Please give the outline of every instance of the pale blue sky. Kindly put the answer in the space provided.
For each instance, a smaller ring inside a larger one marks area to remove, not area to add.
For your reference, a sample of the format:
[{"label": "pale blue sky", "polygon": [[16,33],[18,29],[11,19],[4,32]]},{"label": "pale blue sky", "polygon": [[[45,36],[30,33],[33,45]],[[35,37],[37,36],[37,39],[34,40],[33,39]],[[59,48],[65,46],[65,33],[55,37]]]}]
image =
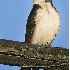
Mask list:
[{"label": "pale blue sky", "polygon": [[[0,39],[4,39],[18,41],[24,41],[25,37],[26,24],[28,15],[31,9],[33,4],[33,0],[0,0]],[[68,0],[53,0],[53,4],[59,12],[61,17],[61,28],[59,33],[57,37],[53,43],[52,42],[52,46],[62,47],[67,48],[69,47],[68,43],[69,41],[68,38],[69,40],[68,34],[69,36],[69,30],[68,32],[69,28],[68,30],[69,26],[69,12],[68,8],[69,10],[68,4],[69,4]],[[12,67],[8,66],[0,65],[0,70],[20,70],[20,68],[16,67]]]}]

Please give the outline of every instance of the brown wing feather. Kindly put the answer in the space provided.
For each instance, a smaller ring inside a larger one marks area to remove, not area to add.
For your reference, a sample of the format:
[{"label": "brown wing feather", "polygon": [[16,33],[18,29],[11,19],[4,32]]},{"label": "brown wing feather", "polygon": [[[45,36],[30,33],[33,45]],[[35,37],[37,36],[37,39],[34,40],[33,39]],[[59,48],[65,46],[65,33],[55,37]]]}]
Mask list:
[{"label": "brown wing feather", "polygon": [[35,23],[35,17],[37,14],[37,10],[42,7],[39,6],[39,4],[34,4],[32,9],[28,17],[27,23],[26,26],[26,31],[25,38],[25,42],[30,43],[31,41],[34,30],[35,26],[36,26]]}]

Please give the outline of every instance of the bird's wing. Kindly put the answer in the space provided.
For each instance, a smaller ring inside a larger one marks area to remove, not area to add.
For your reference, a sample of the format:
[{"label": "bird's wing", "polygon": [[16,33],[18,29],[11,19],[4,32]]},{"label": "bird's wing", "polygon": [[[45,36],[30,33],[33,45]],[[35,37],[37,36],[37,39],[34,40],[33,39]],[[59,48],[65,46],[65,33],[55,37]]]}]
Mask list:
[{"label": "bird's wing", "polygon": [[29,42],[27,43],[31,42],[32,36],[34,31],[35,25],[36,27],[35,23],[35,21],[36,23],[35,18],[37,14],[37,10],[42,7],[39,6],[39,4],[34,4],[32,9],[28,17],[27,23],[26,26],[26,33],[25,38],[25,42]]}]

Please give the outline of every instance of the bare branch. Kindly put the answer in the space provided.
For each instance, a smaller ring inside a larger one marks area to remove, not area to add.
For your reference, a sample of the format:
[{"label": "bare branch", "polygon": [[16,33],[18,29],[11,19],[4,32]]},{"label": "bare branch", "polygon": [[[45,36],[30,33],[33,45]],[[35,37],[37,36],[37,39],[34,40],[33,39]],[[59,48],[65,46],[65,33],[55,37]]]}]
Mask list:
[{"label": "bare branch", "polygon": [[0,40],[0,64],[5,64],[17,66],[30,67],[46,67],[44,68],[48,69],[52,70],[50,69],[54,70],[56,69],[63,70],[68,70],[69,62],[69,50],[64,48],[58,47],[49,47],[41,45],[34,45],[27,43],[19,42],[8,40],[2,40],[4,39]]}]

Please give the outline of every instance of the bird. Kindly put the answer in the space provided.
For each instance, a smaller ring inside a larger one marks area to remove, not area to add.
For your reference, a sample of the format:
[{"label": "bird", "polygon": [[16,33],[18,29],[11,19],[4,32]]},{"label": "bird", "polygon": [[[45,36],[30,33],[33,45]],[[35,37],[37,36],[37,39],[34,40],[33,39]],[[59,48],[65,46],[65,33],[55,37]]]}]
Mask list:
[{"label": "bird", "polygon": [[60,14],[59,13],[53,5],[52,0],[33,0],[33,4],[34,2],[33,7],[28,17],[26,27],[25,42],[28,43],[42,45],[50,46],[51,45],[53,41],[56,37],[58,34],[60,30]]}]

